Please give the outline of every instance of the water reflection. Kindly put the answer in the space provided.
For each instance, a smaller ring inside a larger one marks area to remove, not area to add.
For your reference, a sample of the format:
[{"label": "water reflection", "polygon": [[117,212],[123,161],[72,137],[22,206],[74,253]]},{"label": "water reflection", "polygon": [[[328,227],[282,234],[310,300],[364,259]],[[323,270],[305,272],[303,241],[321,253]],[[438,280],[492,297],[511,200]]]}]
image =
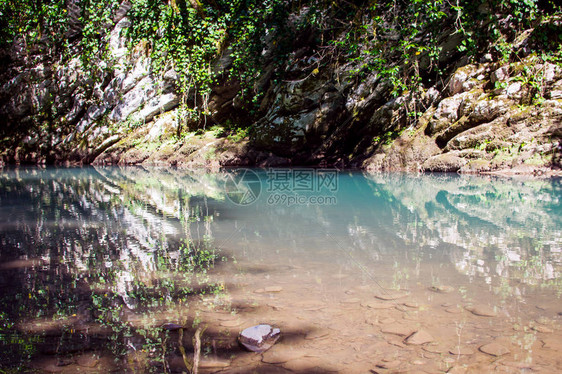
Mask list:
[{"label": "water reflection", "polygon": [[[204,274],[217,261],[217,255],[211,245],[211,217],[205,209],[207,197],[216,194],[216,179],[209,180],[203,175],[182,175],[131,169],[86,169],[21,169],[6,171],[0,175],[0,235],[2,266],[0,282],[2,286],[2,345],[6,352],[2,357],[2,365],[19,365],[37,354],[51,354],[53,349],[62,357],[75,352],[109,348],[118,358],[138,349],[152,340],[161,341],[160,330],[143,331],[144,324],[152,328],[159,322],[151,313],[187,303],[195,295],[211,292],[220,293],[223,286],[209,282]],[[170,317],[179,320],[181,315]]]},{"label": "water reflection", "polygon": [[[256,202],[243,206],[226,196],[225,184],[232,183],[234,174],[227,172],[213,174],[171,169],[115,168],[42,169],[4,169],[0,174],[0,224],[1,350],[0,366],[23,367],[47,371],[51,369],[87,367],[163,372],[189,370],[195,344],[192,339],[197,330],[203,335],[202,354],[213,359],[207,370],[220,370],[229,365],[249,368],[248,360],[236,343],[235,332],[242,325],[237,314],[246,314],[260,323],[259,308],[312,310],[328,300],[339,303],[340,293],[360,296],[375,289],[407,289],[420,298],[430,285],[447,286],[459,291],[459,299],[448,299],[446,304],[473,302],[485,291],[494,294],[518,324],[529,324],[515,309],[523,308],[510,302],[558,305],[562,292],[562,185],[559,179],[511,179],[441,175],[366,175],[350,172],[339,172],[337,190],[298,193],[308,198],[299,204],[278,198],[280,191],[267,187],[272,172],[255,170],[263,184]],[[306,348],[305,327],[283,320],[304,352]],[[271,306],[277,299],[262,297],[270,282],[279,283],[269,290],[285,289],[284,304]],[[161,327],[166,321],[184,325],[180,336]],[[271,370],[273,363],[264,364],[258,359],[253,368]],[[560,310],[554,309],[541,314],[555,319]],[[523,333],[524,346],[537,342]],[[334,369],[317,364],[318,373]],[[331,329],[338,327],[330,313]],[[324,197],[323,203],[308,197]],[[309,305],[301,306],[305,294]],[[431,293],[424,302],[433,302]]]}]

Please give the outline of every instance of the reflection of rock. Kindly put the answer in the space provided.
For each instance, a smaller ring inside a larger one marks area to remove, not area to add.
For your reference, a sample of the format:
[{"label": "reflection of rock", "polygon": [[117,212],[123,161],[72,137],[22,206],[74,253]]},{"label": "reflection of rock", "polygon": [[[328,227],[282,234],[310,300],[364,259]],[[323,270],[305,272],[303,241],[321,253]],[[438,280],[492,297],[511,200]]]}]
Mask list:
[{"label": "reflection of rock", "polygon": [[265,351],[272,347],[279,338],[280,336],[280,329],[271,327],[270,325],[256,325],[243,330],[240,334],[239,339],[240,343],[249,350],[260,353]]}]

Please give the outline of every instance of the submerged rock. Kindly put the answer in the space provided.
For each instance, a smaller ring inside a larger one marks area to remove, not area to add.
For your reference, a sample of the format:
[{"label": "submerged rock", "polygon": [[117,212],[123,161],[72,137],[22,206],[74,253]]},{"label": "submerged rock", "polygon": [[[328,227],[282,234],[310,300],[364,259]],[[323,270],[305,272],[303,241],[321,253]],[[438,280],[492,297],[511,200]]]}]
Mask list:
[{"label": "submerged rock", "polygon": [[406,297],[410,295],[410,292],[403,290],[386,290],[382,289],[379,293],[375,294],[375,298],[388,301],[390,300],[394,300]]},{"label": "submerged rock", "polygon": [[408,326],[405,326],[401,324],[388,324],[390,325],[386,325],[381,328],[381,332],[388,334],[391,334],[401,336],[407,336],[411,335],[414,330]]},{"label": "submerged rock", "polygon": [[248,327],[240,333],[239,342],[246,348],[251,351],[260,353],[265,351],[272,347],[280,337],[280,329],[264,324]]},{"label": "submerged rock", "polygon": [[450,354],[455,355],[470,355],[474,354],[474,350],[472,348],[464,346],[457,346],[448,351]]},{"label": "submerged rock", "polygon": [[404,342],[411,345],[420,345],[428,343],[435,341],[434,340],[433,336],[426,331],[422,329],[421,329],[411,335],[407,338],[406,338]]},{"label": "submerged rock", "polygon": [[454,287],[446,285],[434,285],[429,288],[431,291],[439,293],[449,293],[454,291],[455,289]]},{"label": "submerged rock", "polygon": [[505,347],[498,343],[493,342],[488,344],[487,344],[480,347],[479,350],[484,353],[494,356],[501,356],[506,354],[510,352],[508,348]]},{"label": "submerged rock", "polygon": [[533,330],[542,333],[553,333],[553,329],[550,328],[546,326],[540,325],[536,325],[532,327]]},{"label": "submerged rock", "polygon": [[478,316],[489,317],[493,317],[497,316],[497,314],[494,308],[484,305],[475,305],[477,306],[472,306],[466,307],[466,311],[467,310],[473,314]]}]

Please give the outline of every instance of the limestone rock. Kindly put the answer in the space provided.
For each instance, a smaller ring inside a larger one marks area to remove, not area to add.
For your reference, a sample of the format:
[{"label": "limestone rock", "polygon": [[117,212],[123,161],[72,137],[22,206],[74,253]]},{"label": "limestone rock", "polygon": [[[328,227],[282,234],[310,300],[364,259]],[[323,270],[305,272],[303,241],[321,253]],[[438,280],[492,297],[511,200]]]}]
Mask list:
[{"label": "limestone rock", "polygon": [[504,81],[508,79],[509,77],[509,70],[507,66],[502,66],[504,67],[501,67],[496,70],[491,74],[490,79],[492,83]]},{"label": "limestone rock", "polygon": [[451,154],[446,153],[434,156],[425,161],[421,167],[422,171],[431,172],[455,172],[461,169],[464,165],[468,163],[468,160],[461,158]]}]

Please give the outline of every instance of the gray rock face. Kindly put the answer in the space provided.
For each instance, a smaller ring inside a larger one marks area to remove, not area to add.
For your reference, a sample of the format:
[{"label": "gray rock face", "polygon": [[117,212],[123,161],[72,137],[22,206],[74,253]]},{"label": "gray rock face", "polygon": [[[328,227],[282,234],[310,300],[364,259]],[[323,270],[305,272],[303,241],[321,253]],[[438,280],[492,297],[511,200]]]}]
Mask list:
[{"label": "gray rock face", "polygon": [[274,328],[269,325],[262,324],[247,328],[240,333],[239,340],[244,347],[251,351],[260,353],[265,351],[272,347],[279,338],[281,333],[280,328]]}]

